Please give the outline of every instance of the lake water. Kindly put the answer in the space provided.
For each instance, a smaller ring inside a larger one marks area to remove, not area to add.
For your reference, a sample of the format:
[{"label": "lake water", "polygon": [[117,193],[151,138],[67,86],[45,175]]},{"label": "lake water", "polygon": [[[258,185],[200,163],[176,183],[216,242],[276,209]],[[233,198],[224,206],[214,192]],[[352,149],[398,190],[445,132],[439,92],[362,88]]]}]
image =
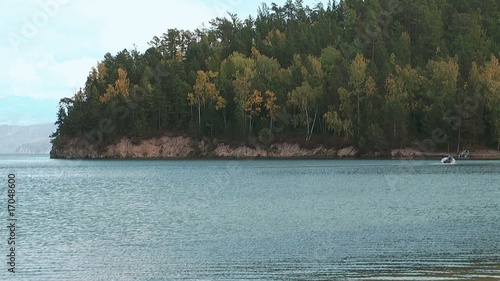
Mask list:
[{"label": "lake water", "polygon": [[7,225],[7,174],[16,174],[16,274],[9,273],[7,262],[9,231],[4,226],[0,232],[1,280],[345,280],[463,280],[500,278],[500,161],[459,161],[453,165],[440,164],[438,160],[120,160],[51,160],[44,156],[16,156],[2,155],[0,160],[2,223]]}]

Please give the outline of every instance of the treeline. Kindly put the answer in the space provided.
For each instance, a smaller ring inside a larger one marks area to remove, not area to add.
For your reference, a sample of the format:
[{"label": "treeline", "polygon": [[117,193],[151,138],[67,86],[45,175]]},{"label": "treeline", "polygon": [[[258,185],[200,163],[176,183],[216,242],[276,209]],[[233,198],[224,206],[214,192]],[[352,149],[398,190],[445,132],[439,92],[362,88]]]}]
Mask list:
[{"label": "treeline", "polygon": [[150,41],[150,48],[143,53],[133,50],[124,50],[115,55],[108,54],[91,70],[84,87],[71,98],[61,99],[57,122],[59,128],[54,134],[54,144],[60,144],[70,137],[86,138],[95,142],[108,142],[123,136],[138,140],[167,131],[187,133],[195,136],[231,140],[255,136],[291,138],[314,142],[327,142],[335,139],[354,144],[361,149],[388,149],[408,146],[418,140],[434,147],[470,147],[474,145],[500,145],[500,66],[497,58],[500,54],[500,2],[495,0],[347,0],[318,5],[312,8],[303,5],[301,0],[288,1],[282,6],[261,4],[257,17],[244,20],[233,14],[212,20],[209,28],[191,31],[172,29]]}]

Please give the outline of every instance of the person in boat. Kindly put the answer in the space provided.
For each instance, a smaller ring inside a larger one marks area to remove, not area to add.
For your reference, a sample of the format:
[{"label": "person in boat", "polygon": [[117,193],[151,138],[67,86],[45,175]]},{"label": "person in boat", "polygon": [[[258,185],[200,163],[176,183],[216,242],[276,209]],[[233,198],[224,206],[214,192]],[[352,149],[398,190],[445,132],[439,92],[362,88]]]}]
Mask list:
[{"label": "person in boat", "polygon": [[448,162],[452,162],[453,158],[451,154],[449,154],[448,158]]},{"label": "person in boat", "polygon": [[467,150],[465,150],[459,154],[459,158],[467,158],[469,154],[469,151]]}]

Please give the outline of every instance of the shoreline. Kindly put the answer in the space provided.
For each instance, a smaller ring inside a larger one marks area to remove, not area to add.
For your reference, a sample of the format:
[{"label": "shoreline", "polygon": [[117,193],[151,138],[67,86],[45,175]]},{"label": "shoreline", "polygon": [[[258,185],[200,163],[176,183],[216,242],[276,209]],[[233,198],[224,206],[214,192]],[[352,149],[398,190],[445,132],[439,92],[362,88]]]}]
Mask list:
[{"label": "shoreline", "polygon": [[[238,160],[261,160],[270,161],[289,160],[293,161],[304,160],[335,160],[339,161],[356,160],[377,160],[398,161],[402,160],[415,161],[421,161],[434,160],[440,162],[442,157],[426,157],[404,158],[370,157],[347,157],[343,158],[309,157],[291,157],[287,158],[283,157],[282,158],[262,157],[241,157],[237,158],[225,157],[226,158],[218,157],[197,157],[175,158],[103,158],[57,158],[51,157],[47,154],[43,154],[43,156],[49,156],[49,159],[54,160],[100,160],[104,161],[111,160],[135,160],[140,161],[157,160],[174,161],[191,160],[195,161],[202,160],[210,161],[215,160],[227,161]],[[468,161],[495,161],[500,160],[500,158],[461,158],[456,160],[457,162]],[[26,156],[31,154],[18,154]]]},{"label": "shoreline", "polygon": [[[415,148],[394,149],[383,152],[375,152],[359,153],[355,147],[351,146],[338,149],[326,147],[322,145],[312,148],[301,147],[298,143],[280,142],[266,146],[258,143],[242,143],[236,146],[223,143],[215,143],[183,136],[164,136],[133,143],[129,138],[123,138],[113,144],[104,145],[97,145],[84,140],[74,138],[69,140],[59,147],[53,147],[49,155],[50,159],[228,159],[348,159],[386,159],[391,160],[416,159],[440,159],[451,154],[443,151],[423,152]],[[450,153],[458,160],[500,160],[500,151],[491,149],[472,149],[468,158],[458,158],[457,153]]]}]

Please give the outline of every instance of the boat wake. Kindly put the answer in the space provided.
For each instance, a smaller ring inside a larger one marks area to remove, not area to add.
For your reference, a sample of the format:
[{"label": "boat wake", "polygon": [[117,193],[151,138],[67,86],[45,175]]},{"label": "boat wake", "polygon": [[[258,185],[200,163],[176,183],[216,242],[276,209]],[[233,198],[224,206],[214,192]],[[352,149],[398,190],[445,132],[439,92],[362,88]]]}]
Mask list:
[{"label": "boat wake", "polygon": [[456,160],[452,157],[445,157],[441,159],[441,163],[444,164],[455,164],[456,162]]}]

